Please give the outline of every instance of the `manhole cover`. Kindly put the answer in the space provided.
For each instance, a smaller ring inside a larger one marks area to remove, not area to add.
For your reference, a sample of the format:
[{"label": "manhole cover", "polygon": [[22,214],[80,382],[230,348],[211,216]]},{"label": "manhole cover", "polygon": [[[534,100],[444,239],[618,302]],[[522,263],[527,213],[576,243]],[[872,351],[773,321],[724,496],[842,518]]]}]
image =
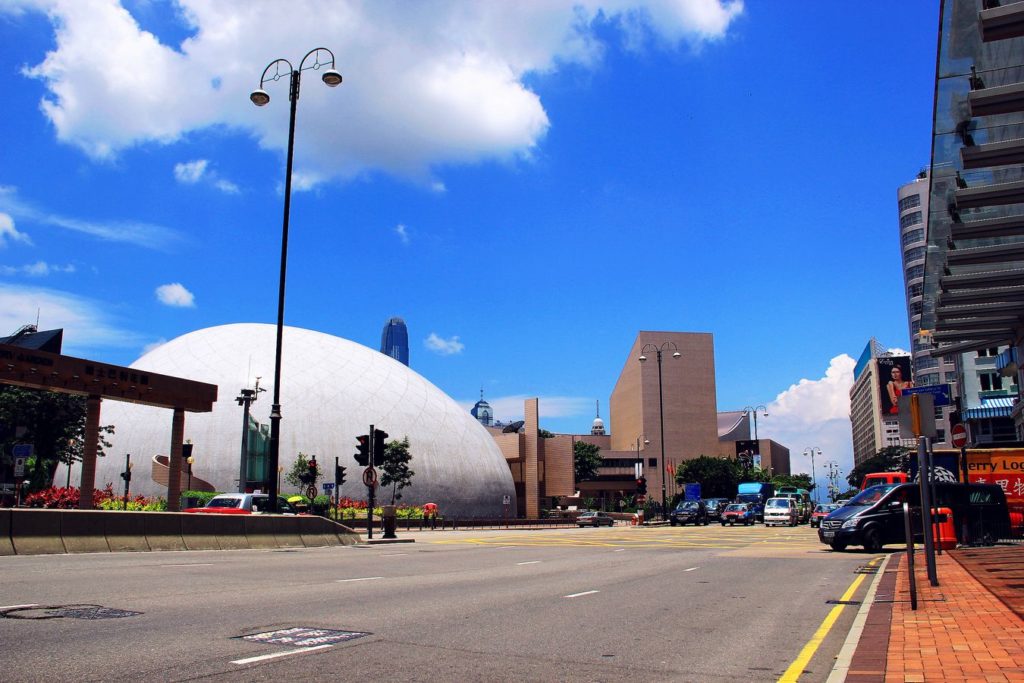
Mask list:
[{"label": "manhole cover", "polygon": [[13,619],[45,619],[66,618],[87,619],[92,620],[121,618],[141,615],[142,612],[123,610],[88,604],[80,604],[78,605],[52,606],[43,606],[35,605],[11,609],[0,612],[1,617]]},{"label": "manhole cover", "polygon": [[337,630],[298,627],[242,636],[240,638],[247,641],[294,647],[311,647],[338,643],[356,639],[371,634],[367,632],[353,632]]}]

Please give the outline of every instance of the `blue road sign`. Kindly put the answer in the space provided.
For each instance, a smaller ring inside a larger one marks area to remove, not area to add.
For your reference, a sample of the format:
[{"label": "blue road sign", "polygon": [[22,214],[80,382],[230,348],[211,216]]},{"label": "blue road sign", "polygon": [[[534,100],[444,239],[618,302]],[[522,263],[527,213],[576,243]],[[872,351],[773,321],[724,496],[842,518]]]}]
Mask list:
[{"label": "blue road sign", "polygon": [[951,389],[949,384],[940,384],[927,386],[909,388],[902,391],[903,394],[931,394],[934,398],[934,406],[936,407],[952,405],[951,396]]},{"label": "blue road sign", "polygon": [[334,489],[336,485],[332,482],[323,482],[322,487],[324,491],[330,491]]}]

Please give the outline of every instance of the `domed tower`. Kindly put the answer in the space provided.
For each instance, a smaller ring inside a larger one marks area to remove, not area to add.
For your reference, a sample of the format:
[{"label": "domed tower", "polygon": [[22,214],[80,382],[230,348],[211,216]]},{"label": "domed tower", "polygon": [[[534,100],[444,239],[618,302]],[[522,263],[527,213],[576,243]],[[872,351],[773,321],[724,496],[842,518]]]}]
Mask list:
[{"label": "domed tower", "polygon": [[599,414],[599,400],[596,403],[597,408],[596,412],[596,416],[592,424],[591,435],[600,436],[604,436],[606,433],[604,423]]},{"label": "domed tower", "polygon": [[493,414],[491,407],[483,398],[483,389],[481,389],[481,396],[479,400],[470,411],[472,416],[485,426],[492,426]]}]

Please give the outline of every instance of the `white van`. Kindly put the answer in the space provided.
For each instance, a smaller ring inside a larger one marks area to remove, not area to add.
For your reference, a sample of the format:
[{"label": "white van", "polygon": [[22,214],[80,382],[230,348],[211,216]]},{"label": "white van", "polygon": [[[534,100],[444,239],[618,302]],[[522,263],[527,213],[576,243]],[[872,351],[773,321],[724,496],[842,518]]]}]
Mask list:
[{"label": "white van", "polygon": [[765,526],[772,526],[780,524],[792,526],[796,526],[798,522],[798,501],[787,497],[775,497],[768,500],[765,505],[764,510],[764,522]]}]

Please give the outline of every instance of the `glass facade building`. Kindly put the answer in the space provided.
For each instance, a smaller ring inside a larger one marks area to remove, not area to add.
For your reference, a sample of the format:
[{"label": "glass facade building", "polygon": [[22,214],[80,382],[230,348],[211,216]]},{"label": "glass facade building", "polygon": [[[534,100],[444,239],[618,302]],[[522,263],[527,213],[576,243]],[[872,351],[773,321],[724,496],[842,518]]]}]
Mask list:
[{"label": "glass facade building", "polygon": [[380,351],[409,367],[409,348],[407,327],[403,319],[399,317],[392,317],[387,322],[382,331]]}]

